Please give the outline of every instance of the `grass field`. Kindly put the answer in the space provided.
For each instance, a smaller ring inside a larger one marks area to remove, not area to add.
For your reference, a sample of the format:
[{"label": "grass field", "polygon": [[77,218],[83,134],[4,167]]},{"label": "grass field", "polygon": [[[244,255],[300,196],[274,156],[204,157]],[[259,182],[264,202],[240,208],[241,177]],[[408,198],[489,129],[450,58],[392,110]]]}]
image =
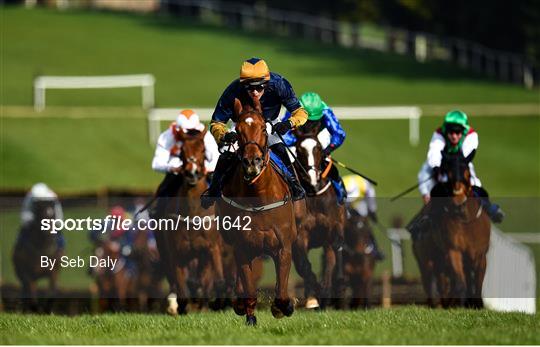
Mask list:
[{"label": "grass field", "polygon": [[258,327],[244,327],[244,318],[236,316],[232,312],[220,313],[200,313],[174,318],[162,315],[112,314],[95,316],[85,315],[74,317],[0,314],[0,343],[5,344],[225,344],[229,345],[256,344],[296,345],[303,344],[458,344],[540,344],[540,319],[538,315],[532,316],[513,313],[498,313],[486,311],[456,310],[444,311],[413,307],[404,307],[390,310],[377,309],[363,312],[295,312],[291,318],[279,320],[273,319],[267,309],[258,313]]},{"label": "grass field", "polygon": [[[241,61],[253,55],[266,58],[271,69],[286,76],[299,93],[309,90],[319,91],[330,105],[393,104],[538,103],[538,90],[528,91],[518,85],[506,84],[477,76],[451,65],[440,63],[418,64],[413,58],[362,50],[358,51],[313,43],[291,38],[280,38],[197,24],[186,19],[98,12],[58,11],[5,6],[0,8],[2,19],[2,88],[0,96],[2,105],[31,105],[32,80],[35,75],[85,75],[151,73],[157,78],[156,96],[158,107],[184,105],[213,106],[226,85],[236,78]],[[140,91],[135,89],[118,90],[51,91],[46,94],[49,104],[70,106],[91,105],[140,105]]]},{"label": "grass field", "polygon": [[[213,106],[226,85],[237,76],[240,62],[250,56],[260,56],[267,60],[272,70],[287,76],[299,94],[310,89],[319,92],[329,105],[433,105],[439,117],[421,117],[421,142],[417,148],[408,144],[408,125],[406,121],[343,121],[348,140],[335,154],[336,158],[376,179],[381,222],[388,224],[391,217],[401,215],[407,221],[420,207],[416,191],[408,198],[390,204],[387,198],[415,183],[418,170],[425,157],[428,141],[447,108],[460,106],[470,113],[472,126],[480,133],[480,147],[475,162],[477,172],[486,188],[508,214],[501,228],[504,232],[540,232],[540,101],[538,88],[528,91],[519,86],[501,83],[443,63],[418,63],[412,58],[363,50],[356,51],[287,38],[279,38],[198,24],[185,19],[100,12],[57,11],[0,6],[1,57],[0,62],[0,191],[28,189],[35,182],[44,181],[62,195],[108,189],[153,190],[163,177],[150,169],[154,146],[148,144],[145,112],[139,108],[140,89],[47,91],[47,110],[37,115],[32,108],[32,80],[37,75],[91,75],[151,73],[157,77],[156,98],[158,107]],[[0,313],[0,344],[540,344],[540,317],[521,314],[463,310],[430,310],[418,307],[401,307],[388,310],[377,309],[364,312],[296,312],[291,319],[274,320],[266,308],[258,312],[259,324],[257,328],[245,328],[243,319],[231,313],[200,313],[174,318],[161,315],[118,314],[67,316]],[[10,258],[19,223],[19,205],[0,210],[0,256],[2,283],[16,283]],[[60,272],[61,288],[87,288],[92,281],[84,268]],[[66,255],[89,255],[90,244],[86,233],[66,232]],[[107,212],[102,207],[66,208],[66,218],[102,216]],[[389,241],[377,230],[376,236],[388,258],[377,267],[377,273],[391,269]],[[409,244],[405,244],[405,275],[417,278],[418,272]],[[529,116],[517,116],[510,111],[524,104],[533,108]],[[273,283],[273,266],[267,263],[263,284]],[[489,106],[491,117],[476,117],[475,111]],[[540,245],[531,246],[540,272]],[[319,252],[311,252],[310,257],[318,270]],[[498,105],[506,111],[497,114]],[[299,279],[293,269],[292,280]]]}]

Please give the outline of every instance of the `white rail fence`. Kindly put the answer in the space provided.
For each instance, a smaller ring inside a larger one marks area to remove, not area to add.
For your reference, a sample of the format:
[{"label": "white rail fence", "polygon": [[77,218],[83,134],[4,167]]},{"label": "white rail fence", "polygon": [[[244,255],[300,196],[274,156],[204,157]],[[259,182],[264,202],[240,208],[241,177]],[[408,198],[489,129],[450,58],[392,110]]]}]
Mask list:
[{"label": "white rail fence", "polygon": [[112,88],[142,87],[142,106],[147,109],[153,107],[155,103],[154,89],[155,83],[155,79],[153,75],[149,74],[137,74],[135,75],[92,76],[39,76],[34,79],[34,107],[37,112],[44,110],[46,103],[46,89],[89,89]]},{"label": "white rail fence", "polygon": [[[402,119],[409,121],[409,141],[412,146],[416,146],[419,142],[421,109],[416,106],[397,106],[349,107],[338,107],[331,107],[334,112],[340,119],[359,120],[379,120]],[[174,121],[182,108],[156,108],[150,110],[147,118],[148,122],[148,137],[151,145],[155,145],[161,131],[161,121]],[[203,121],[210,121],[214,110],[213,108],[193,108]],[[285,114],[283,108],[281,114]]]},{"label": "white rail fence", "polygon": [[246,31],[265,31],[284,36],[299,37],[354,48],[365,48],[413,56],[420,62],[439,60],[453,62],[464,68],[502,80],[521,84],[530,89],[538,84],[538,70],[527,57],[513,53],[491,49],[477,43],[452,37],[441,37],[427,33],[410,31],[405,29],[388,27],[379,28],[378,32],[373,33],[373,28],[362,24],[334,20],[324,17],[308,15],[304,13],[278,10],[256,5],[255,6],[225,1],[191,0],[162,0],[161,9],[191,18],[195,18],[205,23],[238,27]]}]

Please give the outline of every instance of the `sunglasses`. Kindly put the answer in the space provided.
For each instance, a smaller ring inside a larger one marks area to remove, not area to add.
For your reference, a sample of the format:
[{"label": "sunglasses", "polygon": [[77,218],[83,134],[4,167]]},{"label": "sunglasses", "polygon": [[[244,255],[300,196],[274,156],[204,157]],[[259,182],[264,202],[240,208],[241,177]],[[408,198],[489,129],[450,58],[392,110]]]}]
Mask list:
[{"label": "sunglasses", "polygon": [[262,84],[258,85],[246,85],[245,88],[248,92],[251,91],[256,91],[260,92],[264,90],[266,86],[266,84]]}]

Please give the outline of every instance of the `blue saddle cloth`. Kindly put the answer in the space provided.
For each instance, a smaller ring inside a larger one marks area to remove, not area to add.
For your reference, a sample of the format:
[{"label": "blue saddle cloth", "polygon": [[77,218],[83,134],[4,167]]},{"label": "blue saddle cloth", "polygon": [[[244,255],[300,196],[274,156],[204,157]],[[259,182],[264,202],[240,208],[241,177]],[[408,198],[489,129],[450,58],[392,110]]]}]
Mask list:
[{"label": "blue saddle cloth", "polygon": [[270,158],[272,162],[283,174],[289,176],[289,178],[292,174],[288,169],[287,167],[282,161],[278,155],[271,151],[270,152]]}]

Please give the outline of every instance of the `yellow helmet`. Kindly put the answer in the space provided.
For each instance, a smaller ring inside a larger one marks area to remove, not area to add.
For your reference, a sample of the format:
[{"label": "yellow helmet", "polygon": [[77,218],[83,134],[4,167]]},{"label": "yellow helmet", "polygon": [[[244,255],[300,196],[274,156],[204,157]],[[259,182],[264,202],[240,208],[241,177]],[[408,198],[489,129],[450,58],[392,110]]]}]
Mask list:
[{"label": "yellow helmet", "polygon": [[344,184],[347,191],[347,195],[349,200],[353,200],[360,199],[364,198],[366,193],[367,188],[367,184],[366,180],[359,176],[355,175],[347,175],[343,177]]},{"label": "yellow helmet", "polygon": [[266,81],[270,80],[270,72],[268,66],[265,61],[259,58],[250,58],[242,63],[240,74],[240,82],[244,82],[253,80],[253,82],[265,83]]}]

